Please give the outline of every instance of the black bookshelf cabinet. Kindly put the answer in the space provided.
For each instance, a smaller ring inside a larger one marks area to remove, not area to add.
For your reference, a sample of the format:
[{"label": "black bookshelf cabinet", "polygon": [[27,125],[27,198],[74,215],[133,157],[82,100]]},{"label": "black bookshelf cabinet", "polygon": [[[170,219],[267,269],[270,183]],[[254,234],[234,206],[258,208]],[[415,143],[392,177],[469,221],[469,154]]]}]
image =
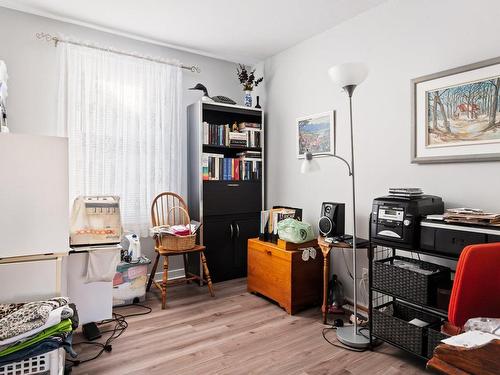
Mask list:
[{"label": "black bookshelf cabinet", "polygon": [[[247,242],[249,238],[258,237],[260,213],[264,206],[264,168],[265,164],[264,125],[263,113],[261,109],[202,102],[201,101],[188,106],[188,204],[191,217],[202,222],[199,241],[208,248],[205,253],[213,283],[247,276]],[[227,158],[238,158],[238,154],[245,151],[261,152],[261,170],[259,179],[246,180],[234,179],[207,180],[203,178],[203,154],[220,154]],[[219,145],[203,144],[203,122],[220,125],[244,122],[257,123],[261,125],[261,147],[232,147]],[[190,272],[202,273],[198,256],[194,255],[189,258]]]}]

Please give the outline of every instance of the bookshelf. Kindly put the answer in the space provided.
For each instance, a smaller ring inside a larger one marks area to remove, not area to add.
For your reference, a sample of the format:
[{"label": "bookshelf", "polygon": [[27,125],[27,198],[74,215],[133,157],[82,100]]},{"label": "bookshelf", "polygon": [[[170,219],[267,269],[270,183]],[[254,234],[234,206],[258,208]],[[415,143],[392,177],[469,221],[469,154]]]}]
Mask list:
[{"label": "bookshelf", "polygon": [[[187,114],[188,124],[188,203],[191,217],[203,223],[200,233],[200,243],[207,247],[206,255],[213,282],[246,276],[247,268],[247,239],[258,236],[260,213],[264,206],[265,194],[265,128],[263,112],[261,109],[199,101],[189,106]],[[197,256],[189,258],[190,272],[201,272]]]}]

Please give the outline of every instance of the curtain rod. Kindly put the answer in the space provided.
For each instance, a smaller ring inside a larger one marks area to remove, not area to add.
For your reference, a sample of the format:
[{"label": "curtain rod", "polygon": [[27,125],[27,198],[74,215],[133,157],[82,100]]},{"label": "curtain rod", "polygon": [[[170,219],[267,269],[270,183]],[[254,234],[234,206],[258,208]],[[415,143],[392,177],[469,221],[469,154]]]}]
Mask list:
[{"label": "curtain rod", "polygon": [[77,42],[65,39],[62,39],[47,33],[42,32],[34,34],[40,40],[44,40],[48,42],[53,42],[56,47],[58,43],[65,43],[82,46],[99,50],[127,56],[146,60],[154,62],[177,66],[190,71],[194,73],[200,73],[201,69],[196,65],[188,66],[181,64],[177,64],[160,59],[134,53],[117,50],[117,49],[101,47],[86,43],[81,42]]}]

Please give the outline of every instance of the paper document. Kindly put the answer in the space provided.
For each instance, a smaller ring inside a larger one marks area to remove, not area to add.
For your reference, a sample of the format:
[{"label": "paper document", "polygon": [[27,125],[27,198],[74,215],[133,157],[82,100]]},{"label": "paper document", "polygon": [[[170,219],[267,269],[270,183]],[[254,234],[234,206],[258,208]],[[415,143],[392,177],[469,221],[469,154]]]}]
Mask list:
[{"label": "paper document", "polygon": [[454,346],[467,348],[471,348],[475,347],[482,346],[495,339],[500,339],[500,337],[492,334],[479,331],[468,331],[468,332],[442,340],[443,343]]}]

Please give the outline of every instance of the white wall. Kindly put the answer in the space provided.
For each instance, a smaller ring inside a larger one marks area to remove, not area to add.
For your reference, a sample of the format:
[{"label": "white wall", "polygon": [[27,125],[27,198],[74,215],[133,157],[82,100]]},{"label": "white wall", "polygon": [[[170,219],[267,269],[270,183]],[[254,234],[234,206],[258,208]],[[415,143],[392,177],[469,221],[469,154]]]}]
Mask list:
[{"label": "white wall", "polygon": [[[352,225],[350,183],[345,166],[335,159],[318,159],[323,171],[318,175],[300,175],[295,145],[295,119],[300,116],[337,109],[337,146],[339,155],[349,156],[348,102],[346,96],[332,85],[327,75],[327,69],[334,64],[351,61],[364,61],[370,68],[370,75],[354,94],[355,147],[357,182],[357,220],[360,236],[368,236],[368,219],[373,198],[386,194],[390,186],[414,186],[423,188],[426,193],[442,196],[447,207],[470,206],[500,212],[500,201],[497,196],[500,186],[500,162],[459,164],[417,165],[410,163],[410,79],[420,76],[498,56],[500,55],[500,35],[498,25],[500,17],[500,2],[496,0],[391,0],[275,56],[265,61],[268,152],[267,189],[269,206],[280,203],[304,208],[304,219],[316,225],[322,201],[346,202],[346,231],[350,232]],[[339,274],[350,296],[352,282],[347,278],[341,254],[336,254],[333,261],[335,273]]]},{"label": "white wall", "polygon": [[[188,65],[198,65],[201,69],[201,75],[184,70],[183,81],[184,92],[183,103],[185,107],[195,101],[202,95],[197,91],[186,90],[201,81],[209,90],[209,95],[225,95],[240,103],[242,102],[243,94],[236,75],[236,64],[225,61],[163,47],[83,27],[0,7],[0,59],[6,62],[9,75],[9,95],[7,104],[9,125],[11,132],[47,135],[56,135],[57,92],[58,78],[57,51],[53,44],[38,40],[34,34],[38,32],[45,32],[54,35],[60,34],[104,46],[111,46],[115,48],[147,55],[177,59]],[[151,241],[144,241],[143,247],[147,256],[153,256]],[[183,181],[183,196],[187,191],[187,176]],[[187,146],[183,160],[187,159]],[[170,266],[176,268],[176,262]],[[187,121],[184,115],[183,124]]]}]

